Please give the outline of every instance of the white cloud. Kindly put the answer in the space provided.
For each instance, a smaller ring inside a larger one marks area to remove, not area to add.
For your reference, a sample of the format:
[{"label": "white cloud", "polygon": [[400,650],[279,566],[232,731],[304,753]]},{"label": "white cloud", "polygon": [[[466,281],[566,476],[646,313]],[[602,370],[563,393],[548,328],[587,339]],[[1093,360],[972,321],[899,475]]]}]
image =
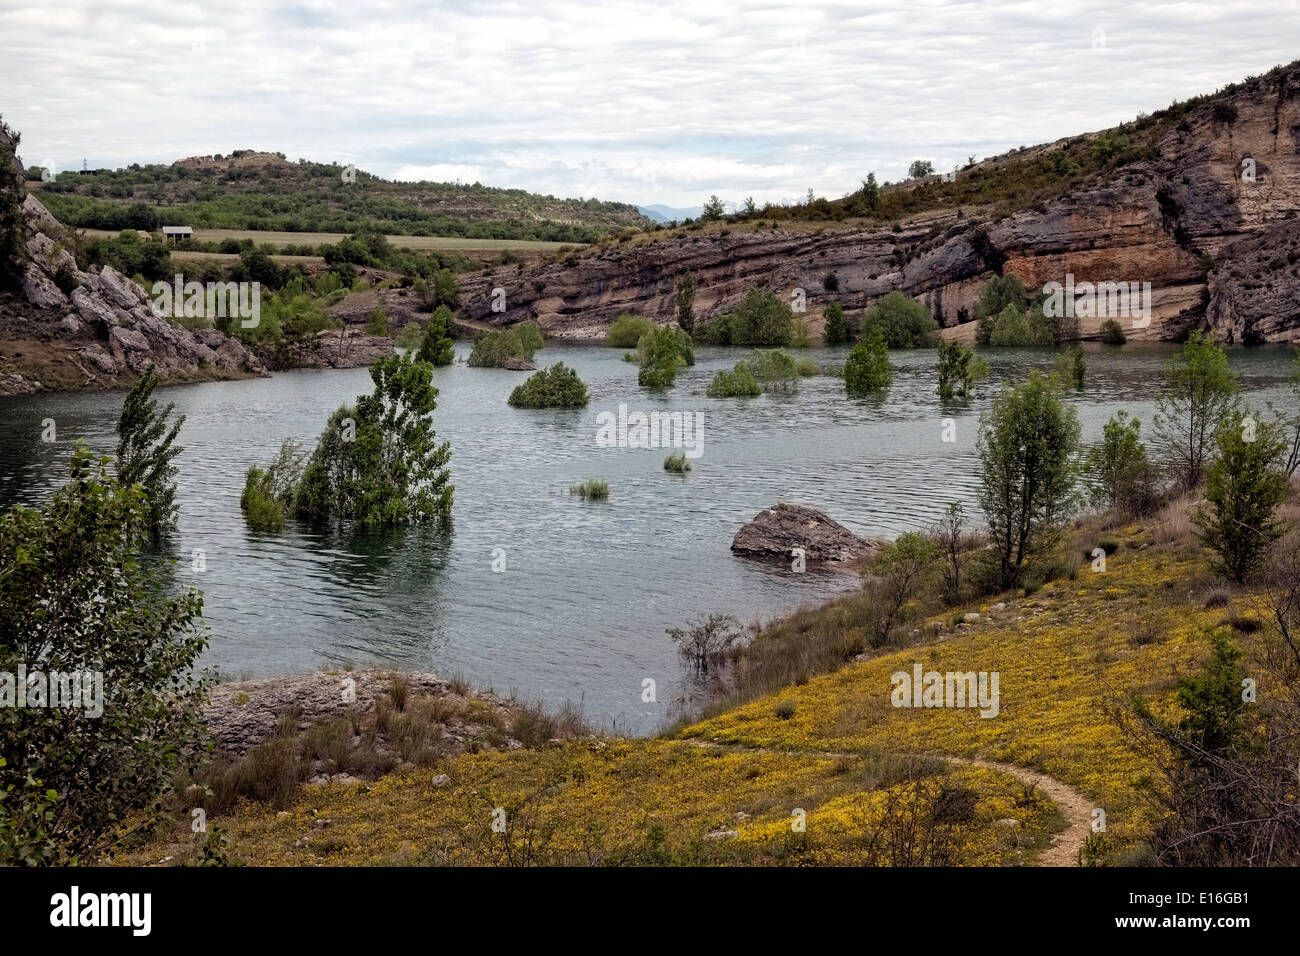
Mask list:
[{"label": "white cloud", "polygon": [[[1124,4],[914,0],[905,4],[824,3],[814,6],[720,0],[606,0],[481,0],[459,3],[299,0],[288,4],[222,0],[191,6],[164,0],[5,0],[0,6],[0,112],[24,134],[23,158],[52,158],[62,167],[168,161],[186,155],[259,147],[324,161],[350,162],[386,178],[431,177],[644,203],[697,205],[712,192],[733,201],[847,193],[873,168],[881,179],[899,178],[912,158],[930,158],[940,170],[962,160],[1109,125],[1270,68],[1295,56],[1286,39],[1300,34],[1298,5],[1243,1]],[[1105,34],[1105,50],[1093,50],[1093,36]]]}]

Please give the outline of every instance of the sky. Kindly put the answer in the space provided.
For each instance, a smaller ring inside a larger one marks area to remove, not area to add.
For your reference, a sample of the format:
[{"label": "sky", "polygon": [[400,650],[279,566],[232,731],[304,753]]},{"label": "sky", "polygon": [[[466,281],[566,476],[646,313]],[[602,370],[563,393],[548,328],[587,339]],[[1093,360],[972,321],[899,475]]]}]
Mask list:
[{"label": "sky", "polygon": [[160,162],[245,148],[355,166],[387,179],[477,182],[562,196],[698,207],[711,193],[735,203],[846,195],[872,170],[881,181],[902,179],[912,159],[929,159],[940,172],[975,158],[1116,124],[1300,57],[1300,2],[1293,0],[1127,2],[921,0],[798,4],[712,0],[534,0],[424,3],[419,0],[0,0],[0,116],[24,135],[20,153],[26,163],[62,169]]}]

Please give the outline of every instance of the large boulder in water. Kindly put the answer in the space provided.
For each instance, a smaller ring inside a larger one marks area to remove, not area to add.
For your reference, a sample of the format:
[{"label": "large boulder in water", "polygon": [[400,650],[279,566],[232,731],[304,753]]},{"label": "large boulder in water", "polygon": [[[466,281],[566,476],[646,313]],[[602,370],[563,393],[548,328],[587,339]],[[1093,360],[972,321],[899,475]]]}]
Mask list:
[{"label": "large boulder in water", "polygon": [[860,538],[818,510],[800,505],[778,503],[759,514],[740,529],[733,540],[731,550],[741,556],[789,561],[795,548],[803,548],[808,564],[844,565],[871,556],[882,547],[882,542]]}]

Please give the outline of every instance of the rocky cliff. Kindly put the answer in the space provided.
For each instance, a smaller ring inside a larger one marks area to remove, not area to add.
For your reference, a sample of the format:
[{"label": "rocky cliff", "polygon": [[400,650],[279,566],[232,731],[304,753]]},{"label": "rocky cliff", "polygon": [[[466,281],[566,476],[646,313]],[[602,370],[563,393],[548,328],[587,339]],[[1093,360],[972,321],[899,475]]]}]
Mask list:
[{"label": "rocky cliff", "polygon": [[[145,288],[108,266],[82,271],[73,253],[75,239],[33,195],[22,196],[21,162],[14,156],[24,240],[8,270],[16,277],[15,288],[0,291],[0,395],[32,393],[48,389],[107,388],[129,384],[151,364],[167,382],[249,377],[265,373],[260,361],[237,341],[214,329],[190,330],[153,315]],[[16,139],[0,126],[0,145],[13,150]]]},{"label": "rocky cliff", "polygon": [[[887,228],[807,223],[728,224],[641,237],[541,265],[505,267],[462,279],[464,315],[471,320],[501,325],[534,318],[550,335],[574,339],[599,338],[617,315],[631,310],[665,323],[674,316],[674,282],[689,270],[697,280],[696,313],[706,319],[732,308],[754,285],[790,295],[796,287],[805,290],[811,327],[819,329],[821,311],[832,298],[859,310],[894,289],[924,301],[952,337],[973,338],[973,307],[983,283],[996,274],[1015,274],[1032,290],[1072,274],[1077,282],[1151,282],[1151,324],[1130,331],[1131,338],[1177,339],[1193,328],[1206,328],[1224,342],[1300,341],[1300,269],[1296,253],[1300,191],[1300,65],[1293,64],[1205,102],[1161,129],[1144,156],[1020,211],[995,213],[978,205],[928,211]],[[1096,336],[1102,319],[1083,318],[1079,335]],[[505,311],[492,311],[495,289],[505,290]]]}]

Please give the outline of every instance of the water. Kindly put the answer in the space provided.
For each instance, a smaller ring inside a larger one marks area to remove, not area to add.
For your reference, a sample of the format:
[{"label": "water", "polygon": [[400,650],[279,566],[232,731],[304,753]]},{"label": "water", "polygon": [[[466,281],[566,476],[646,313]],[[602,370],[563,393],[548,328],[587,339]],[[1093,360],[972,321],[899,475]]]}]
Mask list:
[{"label": "water", "polygon": [[[567,347],[539,351],[538,365],[564,360],[588,383],[592,402],[582,411],[530,411],[510,409],[505,400],[523,374],[458,365],[436,371],[438,437],[453,444],[454,526],[449,536],[423,529],[319,535],[292,524],[281,534],[248,532],[238,504],[246,467],[270,461],[284,437],[312,445],[331,410],[371,388],[367,370],[296,371],[261,380],[194,385],[158,391],[188,417],[180,438],[178,575],[203,590],[212,639],[205,661],[228,673],[261,676],[349,664],[460,672],[474,682],[556,705],[574,699],[597,724],[627,732],[649,732],[663,722],[686,679],[664,630],[709,610],[765,619],[855,585],[852,575],[790,571],[733,557],[728,547],[739,526],[778,500],[816,506],[861,535],[889,536],[933,523],[952,499],[977,514],[974,442],[978,417],[994,391],[985,387],[968,408],[942,409],[935,394],[934,352],[894,352],[895,380],[885,400],[846,400],[839,379],[806,378],[795,396],[716,400],[703,396],[711,374],[744,356],[741,350],[703,349],[669,394],[656,397],[636,387],[636,369],[615,348]],[[73,441],[111,455],[121,392],[0,398],[0,506],[38,503],[63,481]],[[1159,377],[1173,347],[1131,345],[1122,349],[1088,348],[1088,385],[1074,399],[1088,441],[1115,410],[1124,407],[1149,426]],[[685,479],[662,471],[666,451],[597,447],[596,416],[623,403],[641,411],[704,411],[704,452]],[[1232,363],[1253,398],[1289,402],[1290,350],[1262,349],[1232,351]],[[994,382],[1053,365],[1052,350],[986,350]],[[609,502],[585,502],[567,493],[569,485],[590,477],[609,480]],[[843,348],[802,352],[822,364],[843,363]],[[57,442],[40,443],[43,418],[57,422]],[[646,678],[656,680],[658,704],[641,701]],[[955,419],[956,442],[941,441],[943,418]],[[206,571],[190,571],[192,550],[206,552]],[[505,550],[506,572],[493,573],[494,548]]]}]

